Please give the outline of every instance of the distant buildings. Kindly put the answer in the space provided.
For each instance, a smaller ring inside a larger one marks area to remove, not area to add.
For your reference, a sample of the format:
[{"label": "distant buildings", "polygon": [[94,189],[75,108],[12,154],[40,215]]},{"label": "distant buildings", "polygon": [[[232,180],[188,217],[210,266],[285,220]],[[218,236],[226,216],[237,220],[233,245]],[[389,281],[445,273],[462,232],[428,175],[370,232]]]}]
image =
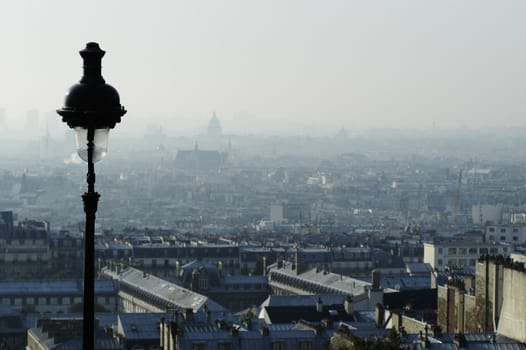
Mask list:
[{"label": "distant buildings", "polygon": [[3,278],[11,278],[16,277],[21,278],[34,277],[39,276],[46,271],[50,262],[50,255],[48,241],[48,223],[28,220],[20,222],[15,226],[12,212],[0,212],[0,262],[5,263],[1,273]]},{"label": "distant buildings", "polygon": [[[82,303],[83,289],[83,285],[80,280],[54,280],[50,281],[42,280],[30,280],[26,281],[6,281],[0,282],[0,302],[16,311],[26,313],[55,313],[80,312],[79,308]],[[95,284],[96,304],[100,311],[115,312],[119,309],[117,296],[118,286],[113,280],[97,280]]]},{"label": "distant buildings", "polygon": [[227,154],[212,150],[200,150],[196,142],[194,150],[179,150],[176,155],[175,162],[175,169],[192,173],[199,172],[217,172],[220,170],[227,158]]}]

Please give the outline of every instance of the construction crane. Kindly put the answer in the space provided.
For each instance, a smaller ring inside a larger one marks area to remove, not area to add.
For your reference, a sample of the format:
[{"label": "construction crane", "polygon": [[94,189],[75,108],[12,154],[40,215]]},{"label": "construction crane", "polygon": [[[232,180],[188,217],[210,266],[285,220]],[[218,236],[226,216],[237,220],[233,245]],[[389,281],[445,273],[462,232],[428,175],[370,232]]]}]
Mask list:
[{"label": "construction crane", "polygon": [[462,180],[463,169],[461,168],[459,171],[457,185],[455,197],[455,203],[453,217],[453,221],[452,228],[457,228],[457,222],[460,199],[461,190]]}]

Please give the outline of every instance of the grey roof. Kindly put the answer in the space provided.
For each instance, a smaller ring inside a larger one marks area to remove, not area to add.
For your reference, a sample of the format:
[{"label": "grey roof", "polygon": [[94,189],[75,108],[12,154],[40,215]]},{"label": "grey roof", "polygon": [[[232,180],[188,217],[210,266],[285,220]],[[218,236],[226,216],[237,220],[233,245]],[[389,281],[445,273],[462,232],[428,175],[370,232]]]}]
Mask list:
[{"label": "grey roof", "polygon": [[[98,322],[100,327],[108,326],[112,326],[117,324],[118,317],[116,313],[105,313],[96,313],[95,318]],[[82,319],[83,317],[81,313],[59,313],[61,314],[53,313],[46,313],[45,316],[48,319]],[[34,328],[37,326],[38,319],[42,318],[42,315],[37,313],[32,313],[24,316],[25,322],[25,326],[27,329]]]},{"label": "grey roof", "polygon": [[128,340],[144,340],[159,339],[160,332],[159,327],[161,320],[163,317],[167,319],[171,317],[171,314],[165,313],[123,313],[118,315],[118,331]]},{"label": "grey roof", "polygon": [[[278,273],[301,279],[322,287],[329,289],[332,294],[342,293],[343,294],[359,295],[364,294],[367,288],[371,287],[371,283],[334,273],[326,273],[322,271],[318,271],[314,268],[299,274],[298,275],[296,270],[292,270],[289,265],[282,268],[271,269],[271,273]],[[298,290],[298,294],[305,294],[305,291]],[[294,286],[288,285],[290,289]]]},{"label": "grey roof", "polygon": [[321,298],[324,304],[328,305],[335,304],[340,304],[344,302],[345,296],[340,294],[336,295],[325,294],[323,295],[271,295],[261,304],[261,307],[265,307],[269,306],[273,307],[282,306],[310,306],[315,305],[319,298]]},{"label": "grey roof", "polygon": [[184,336],[186,339],[203,340],[222,340],[220,339],[228,340],[232,338],[229,332],[226,331],[219,328],[214,325],[185,325],[184,330]]},{"label": "grey roof", "polygon": [[526,349],[526,345],[525,345],[521,343],[481,343],[477,344],[469,344],[468,350],[473,350],[524,350]]},{"label": "grey roof", "polygon": [[420,263],[408,262],[407,264],[406,262],[406,267],[407,271],[411,274],[420,274],[431,273],[433,269],[431,268],[430,264],[426,263]]},{"label": "grey roof", "polygon": [[[44,332],[41,327],[34,327],[26,331],[29,333],[43,345],[45,349],[54,350],[77,350],[82,348],[81,340],[81,336],[76,336],[74,330],[66,339],[58,340],[63,342],[59,343],[55,343],[56,339],[47,332]],[[118,350],[122,349],[117,340],[112,337],[107,335],[104,331],[104,329],[99,326],[95,331],[95,350]],[[77,316],[75,315],[71,318],[61,315],[63,316],[55,317],[52,319],[68,320],[70,319],[77,320],[82,319],[82,316]]]},{"label": "grey roof", "polygon": [[255,275],[257,276],[250,276],[237,275],[233,276],[225,276],[223,280],[224,284],[253,284],[257,283],[260,284],[264,284],[268,283],[268,278],[265,276]]},{"label": "grey roof", "polygon": [[132,268],[127,268],[118,275],[118,281],[145,293],[161,299],[167,304],[173,304],[174,306],[187,309],[190,308],[195,312],[202,309],[206,305],[211,312],[220,312],[227,311],[222,306],[205,296],[162,279],[153,275],[144,273],[142,271]]},{"label": "grey roof", "polygon": [[419,343],[416,344],[416,349],[421,350],[431,349],[432,350],[459,350],[459,349],[455,344],[451,343],[431,343],[429,347],[427,348],[419,342]]}]

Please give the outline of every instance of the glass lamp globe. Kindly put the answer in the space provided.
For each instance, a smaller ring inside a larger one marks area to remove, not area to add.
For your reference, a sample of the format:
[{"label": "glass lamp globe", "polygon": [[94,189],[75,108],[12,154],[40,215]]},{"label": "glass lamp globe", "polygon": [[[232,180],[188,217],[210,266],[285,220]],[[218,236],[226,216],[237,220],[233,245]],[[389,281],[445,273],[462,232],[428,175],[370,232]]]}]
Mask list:
[{"label": "glass lamp globe", "polygon": [[[94,163],[99,161],[105,157],[107,153],[108,146],[109,128],[101,128],[99,129],[95,129],[94,136],[93,157],[92,159]],[[88,162],[87,129],[82,127],[74,127],[75,132],[76,144],[77,152],[80,158],[86,162]]]}]

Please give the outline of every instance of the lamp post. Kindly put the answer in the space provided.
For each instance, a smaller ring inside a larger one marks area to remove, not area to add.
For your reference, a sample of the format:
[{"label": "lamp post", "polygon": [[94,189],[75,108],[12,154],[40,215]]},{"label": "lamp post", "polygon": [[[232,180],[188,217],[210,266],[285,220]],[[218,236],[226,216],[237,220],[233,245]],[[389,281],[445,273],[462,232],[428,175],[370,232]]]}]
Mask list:
[{"label": "lamp post", "polygon": [[106,155],[109,129],[113,129],[127,111],[120,104],[120,99],[117,90],[106,83],[101,74],[101,60],[105,53],[97,43],[91,42],[80,52],[83,62],[83,75],[80,81],[69,89],[66,93],[63,108],[56,110],[66,124],[75,130],[77,150],[79,157],[88,163],[87,182],[87,191],[82,196],[85,214],[84,291],[83,314],[83,331],[82,342],[84,350],[94,350],[95,321],[94,310],[95,301],[94,296],[94,249],[95,219],[98,201],[100,196],[95,190],[95,177],[94,164]]}]

